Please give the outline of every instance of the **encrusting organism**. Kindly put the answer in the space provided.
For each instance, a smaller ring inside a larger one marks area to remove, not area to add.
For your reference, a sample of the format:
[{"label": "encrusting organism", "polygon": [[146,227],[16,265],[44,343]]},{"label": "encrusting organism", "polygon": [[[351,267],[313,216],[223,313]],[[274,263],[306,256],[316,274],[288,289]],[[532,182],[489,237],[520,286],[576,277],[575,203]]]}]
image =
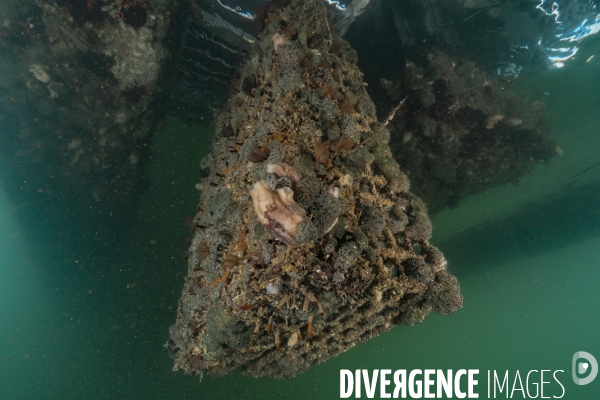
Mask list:
[{"label": "encrusting organism", "polygon": [[390,154],[388,120],[379,123],[356,64],[357,54],[328,21],[328,13],[320,0],[291,0],[264,19],[264,27],[233,88],[230,100],[216,116],[216,130],[211,153],[200,162],[205,176],[199,184],[200,202],[194,222],[197,227],[192,243],[188,271],[175,323],[171,328],[168,348],[175,361],[172,369],[195,375],[207,373],[218,377],[237,369],[249,375],[291,378],[399,324],[412,326],[423,321],[432,310],[445,315],[460,308],[463,301],[457,279],[449,273],[444,255],[429,243],[432,227],[425,204],[410,191],[410,181]]},{"label": "encrusting organism", "polygon": [[254,209],[259,220],[271,233],[283,242],[291,246],[296,246],[300,243],[295,239],[299,223],[306,219],[306,212],[293,200],[293,191],[289,188],[283,188],[272,191],[264,180],[261,180],[256,183],[250,193],[253,199]]}]

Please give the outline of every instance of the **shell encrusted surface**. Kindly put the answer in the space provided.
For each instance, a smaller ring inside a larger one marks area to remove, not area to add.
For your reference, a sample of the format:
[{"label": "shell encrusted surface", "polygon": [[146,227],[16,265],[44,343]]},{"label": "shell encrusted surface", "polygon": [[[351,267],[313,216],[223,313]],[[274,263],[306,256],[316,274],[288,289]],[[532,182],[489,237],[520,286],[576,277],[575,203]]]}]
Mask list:
[{"label": "shell encrusted surface", "polygon": [[422,321],[432,310],[445,315],[462,307],[462,297],[456,278],[448,273],[444,255],[429,243],[431,225],[425,204],[410,192],[409,179],[400,170],[388,147],[389,133],[377,120],[374,106],[365,89],[355,52],[339,35],[328,19],[326,8],[317,0],[295,0],[271,16],[247,60],[228,103],[216,117],[213,150],[200,164],[208,176],[199,184],[200,200],[195,221],[197,228],[189,253],[188,273],[167,347],[175,360],[173,368],[194,375],[207,373],[219,377],[239,368],[247,375],[285,378],[294,376],[400,323],[411,326]]}]

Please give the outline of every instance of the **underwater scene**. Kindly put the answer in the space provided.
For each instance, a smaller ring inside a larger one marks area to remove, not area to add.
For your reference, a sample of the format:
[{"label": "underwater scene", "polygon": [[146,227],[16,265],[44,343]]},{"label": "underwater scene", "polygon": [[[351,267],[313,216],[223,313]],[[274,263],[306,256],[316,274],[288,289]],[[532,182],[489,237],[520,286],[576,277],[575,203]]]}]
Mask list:
[{"label": "underwater scene", "polygon": [[0,399],[158,399],[531,398],[600,399],[600,105],[600,3],[594,0],[43,0],[0,0]]}]

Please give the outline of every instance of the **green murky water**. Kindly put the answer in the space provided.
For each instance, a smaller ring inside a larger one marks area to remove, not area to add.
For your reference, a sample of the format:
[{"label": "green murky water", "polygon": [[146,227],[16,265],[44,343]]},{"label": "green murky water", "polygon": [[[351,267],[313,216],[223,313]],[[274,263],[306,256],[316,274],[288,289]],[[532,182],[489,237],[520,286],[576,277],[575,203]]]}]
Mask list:
[{"label": "green murky water", "polygon": [[[88,248],[70,248],[63,236],[53,237],[55,227],[27,219],[27,209],[9,203],[4,193],[0,193],[0,398],[5,399],[197,399],[339,399],[339,369],[480,369],[479,398],[487,398],[487,370],[508,371],[511,386],[517,369],[523,376],[530,370],[564,370],[557,375],[565,389],[564,399],[595,399],[600,397],[600,377],[587,386],[575,386],[571,377],[571,358],[576,351],[584,350],[600,358],[600,175],[597,169],[576,175],[600,160],[600,57],[586,64],[587,57],[600,52],[598,43],[582,50],[581,60],[559,70],[537,72],[535,76],[521,77],[519,85],[550,93],[544,113],[551,126],[553,136],[565,153],[523,178],[518,186],[508,185],[463,200],[457,208],[439,213],[434,220],[434,243],[446,254],[451,272],[458,277],[466,301],[463,310],[446,317],[433,315],[415,328],[397,327],[290,381],[248,378],[236,373],[216,381],[206,376],[202,382],[171,372],[172,362],[163,346],[174,318],[186,267],[183,239],[187,234],[182,221],[195,212],[198,162],[209,149],[210,124],[194,127],[171,117],[153,141],[154,160],[147,169],[152,182],[150,191],[144,195],[134,228],[111,243],[107,238],[94,238]],[[548,375],[545,396],[560,396],[561,389]],[[22,226],[28,223],[37,224],[37,237],[27,237]],[[512,398],[524,398],[519,391]]]}]

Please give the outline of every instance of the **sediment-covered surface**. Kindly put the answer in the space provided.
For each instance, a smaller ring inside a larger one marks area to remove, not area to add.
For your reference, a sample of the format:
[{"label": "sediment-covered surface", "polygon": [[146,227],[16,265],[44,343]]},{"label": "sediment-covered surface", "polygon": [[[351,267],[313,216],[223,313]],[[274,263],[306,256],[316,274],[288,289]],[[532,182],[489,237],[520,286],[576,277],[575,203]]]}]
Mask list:
[{"label": "sediment-covered surface", "polygon": [[390,153],[388,130],[376,119],[375,107],[365,91],[355,52],[342,40],[328,20],[326,8],[317,0],[294,1],[272,16],[247,59],[235,92],[216,119],[212,154],[202,159],[203,179],[198,185],[200,199],[195,222],[197,228],[189,253],[188,273],[167,347],[174,358],[174,369],[191,374],[225,375],[240,367],[246,375],[288,378],[302,372],[400,323],[411,325],[422,321],[432,310],[447,315],[462,307],[463,301],[456,278],[448,273],[444,255],[428,242],[432,228],[424,203],[410,191],[410,182]]},{"label": "sediment-covered surface", "polygon": [[168,53],[165,43],[174,4],[172,0],[24,0],[4,2],[0,9],[0,152],[5,165],[4,186],[20,205],[43,210],[45,217],[59,220],[84,221],[88,227],[112,220],[122,224],[131,214],[132,206],[146,185],[143,169],[149,153],[149,142],[160,115],[155,102],[159,87],[159,78]]},{"label": "sediment-covered surface", "polygon": [[524,93],[517,93],[512,82],[489,75],[482,71],[472,62],[448,55],[436,50],[423,50],[420,55],[415,55],[407,63],[402,75],[394,81],[382,79],[380,83],[389,96],[387,107],[392,107],[402,98],[407,97],[405,106],[388,126],[392,136],[391,147],[395,158],[411,179],[413,191],[423,199],[433,215],[447,206],[454,207],[463,197],[511,182],[516,184],[523,175],[532,172],[538,163],[547,163],[555,155],[563,151],[549,138],[549,128],[541,112],[546,105],[538,98],[527,99]]}]

